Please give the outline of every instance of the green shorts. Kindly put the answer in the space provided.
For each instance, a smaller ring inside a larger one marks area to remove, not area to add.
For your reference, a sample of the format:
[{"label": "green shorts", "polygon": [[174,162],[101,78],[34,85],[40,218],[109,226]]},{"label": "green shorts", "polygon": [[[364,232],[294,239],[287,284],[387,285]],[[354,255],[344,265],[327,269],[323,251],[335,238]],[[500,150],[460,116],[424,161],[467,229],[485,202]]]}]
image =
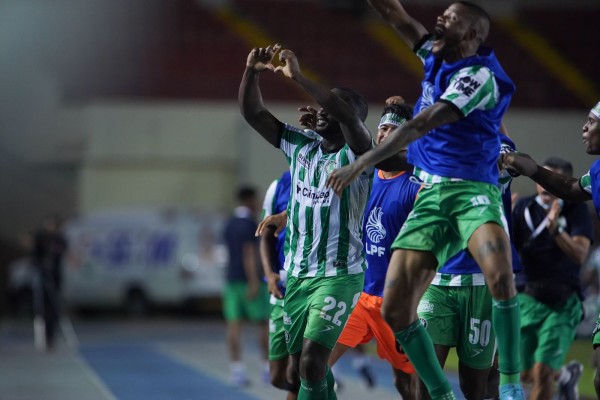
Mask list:
[{"label": "green shorts", "polygon": [[295,354],[301,351],[304,339],[309,339],[329,349],[333,349],[345,325],[348,318],[358,301],[363,287],[364,279],[364,273],[331,277],[313,278],[306,278],[300,279],[293,277],[288,277],[285,300],[283,321],[285,329],[286,342],[289,354]]},{"label": "green shorts", "polygon": [[522,293],[518,295],[521,313],[521,356],[522,370],[531,369],[535,363],[542,363],[557,371],[561,368],[565,357],[576,335],[576,329],[581,320],[582,312],[581,302],[577,294],[573,294],[567,301],[565,305],[559,309],[551,308],[528,295]]},{"label": "green shorts", "polygon": [[228,321],[234,321],[246,319],[252,321],[266,321],[269,317],[269,295],[266,283],[261,282],[259,289],[259,294],[255,298],[250,300],[246,297],[248,284],[244,282],[230,282],[225,285],[223,300],[223,308],[224,318]]},{"label": "green shorts", "polygon": [[496,339],[492,327],[492,298],[487,286],[466,286],[462,287],[430,285],[422,297],[417,310],[420,319],[430,336],[434,344],[455,347],[460,361],[468,367],[475,369],[486,369],[492,366],[496,348]]},{"label": "green shorts", "polygon": [[281,360],[288,357],[288,353],[285,338],[285,331],[283,323],[283,316],[284,314],[282,301],[275,304],[271,304],[271,309],[269,323],[269,354],[268,356],[269,360]]},{"label": "green shorts", "polygon": [[599,346],[600,346],[600,335],[598,335],[598,332],[600,332],[600,313],[596,321],[595,327],[592,333],[592,339],[593,347],[594,349]]},{"label": "green shorts", "polygon": [[505,229],[507,225],[499,189],[494,185],[476,181],[455,181],[438,183],[423,187],[420,192],[412,211],[403,225],[398,236],[392,244],[391,249],[408,249],[431,252],[436,256],[439,267],[444,265],[448,259],[467,247],[468,241],[475,230],[483,224],[490,222],[496,223]]}]

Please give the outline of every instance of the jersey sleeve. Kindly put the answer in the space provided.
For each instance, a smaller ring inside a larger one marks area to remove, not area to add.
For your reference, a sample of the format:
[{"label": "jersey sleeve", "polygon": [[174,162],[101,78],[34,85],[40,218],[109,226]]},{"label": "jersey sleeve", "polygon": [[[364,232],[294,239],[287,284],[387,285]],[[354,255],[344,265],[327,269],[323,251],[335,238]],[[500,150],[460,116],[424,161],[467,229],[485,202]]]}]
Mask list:
[{"label": "jersey sleeve", "polygon": [[307,129],[300,129],[285,123],[283,130],[280,144],[280,148],[286,156],[289,165],[290,164],[296,149],[316,140],[318,140],[318,135],[314,131]]},{"label": "jersey sleeve", "polygon": [[267,216],[273,215],[274,209],[275,200],[275,196],[278,180],[274,180],[270,185],[266,192],[262,208],[261,215],[260,219],[262,220]]},{"label": "jersey sleeve", "polygon": [[419,58],[424,65],[427,58],[430,54],[433,46],[433,35],[426,35],[415,45],[414,52]]},{"label": "jersey sleeve", "polygon": [[455,73],[451,78],[447,88],[440,98],[440,100],[452,104],[464,117],[476,110],[488,110],[496,106],[499,98],[499,91],[497,83],[491,71],[486,67],[476,65],[464,68]]},{"label": "jersey sleeve", "polygon": [[[500,189],[502,194],[506,193],[509,189],[512,181],[512,177],[509,172],[509,171],[505,169],[501,169],[499,172],[499,176],[498,185]],[[500,155],[515,152],[516,150],[512,144],[501,140]]]},{"label": "jersey sleeve", "polygon": [[587,192],[590,195],[592,195],[592,190],[591,173],[589,169],[588,172],[579,178],[579,185],[583,191]]}]

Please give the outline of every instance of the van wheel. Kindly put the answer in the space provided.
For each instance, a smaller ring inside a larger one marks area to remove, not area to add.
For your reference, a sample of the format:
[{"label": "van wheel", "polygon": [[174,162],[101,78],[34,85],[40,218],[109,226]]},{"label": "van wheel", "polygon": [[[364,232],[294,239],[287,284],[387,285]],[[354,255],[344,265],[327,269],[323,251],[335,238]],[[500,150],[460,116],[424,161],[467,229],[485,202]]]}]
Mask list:
[{"label": "van wheel", "polygon": [[136,318],[141,317],[148,315],[150,307],[146,296],[142,290],[138,289],[131,289],[128,293],[126,297],[124,307],[126,312],[128,316]]}]

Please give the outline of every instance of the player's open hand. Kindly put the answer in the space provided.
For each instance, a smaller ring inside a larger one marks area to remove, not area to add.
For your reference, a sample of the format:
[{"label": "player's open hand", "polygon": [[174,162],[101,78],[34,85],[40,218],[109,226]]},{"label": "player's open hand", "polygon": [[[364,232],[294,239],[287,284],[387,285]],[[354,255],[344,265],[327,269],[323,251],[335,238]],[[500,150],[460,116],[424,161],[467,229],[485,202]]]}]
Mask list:
[{"label": "player's open hand", "polygon": [[255,48],[249,53],[246,66],[251,69],[255,72],[262,72],[266,70],[274,71],[275,68],[272,62],[275,55],[279,52],[281,48],[281,44],[275,44],[269,46],[265,48]]},{"label": "player's open hand", "polygon": [[327,181],[327,186],[333,189],[336,194],[341,197],[343,190],[353,181],[360,176],[364,169],[356,162],[355,162],[348,165],[338,169],[334,170],[330,175]]},{"label": "player's open hand", "polygon": [[269,292],[281,300],[284,296],[280,289],[279,283],[281,279],[278,273],[270,272],[266,278]]},{"label": "player's open hand", "polygon": [[280,61],[282,65],[278,66],[274,71],[283,73],[287,77],[293,79],[301,73],[298,61],[296,56],[293,51],[288,49],[280,50],[279,57]]},{"label": "player's open hand", "polygon": [[309,129],[314,130],[316,126],[317,114],[318,110],[310,106],[301,107],[297,110],[303,113],[300,117],[299,120],[300,125]]},{"label": "player's open hand", "polygon": [[281,213],[265,217],[260,223],[255,233],[256,236],[262,236],[263,233],[268,226],[274,226],[275,228],[274,236],[277,237],[282,230],[286,228],[287,222],[287,211],[280,212]]},{"label": "player's open hand", "polygon": [[506,153],[501,155],[501,162],[502,168],[507,170],[513,176],[523,175],[529,177],[537,172],[537,165],[535,161],[527,154],[518,152],[514,152],[510,153]]}]

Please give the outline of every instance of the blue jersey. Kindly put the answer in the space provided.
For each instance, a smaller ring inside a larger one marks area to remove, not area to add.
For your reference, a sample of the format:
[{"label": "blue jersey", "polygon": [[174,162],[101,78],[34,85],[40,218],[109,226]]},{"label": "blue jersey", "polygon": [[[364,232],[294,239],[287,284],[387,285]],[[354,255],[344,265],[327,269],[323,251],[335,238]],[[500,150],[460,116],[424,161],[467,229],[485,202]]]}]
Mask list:
[{"label": "blue jersey", "polygon": [[[289,169],[283,173],[278,182],[275,194],[274,214],[280,213],[287,209],[290,197],[291,176]],[[286,237],[286,229],[283,229],[279,235],[277,240],[276,249],[278,256],[278,262],[280,269],[283,269],[285,258],[285,252],[284,252]]]},{"label": "blue jersey", "polygon": [[432,38],[427,35],[415,49],[416,53],[424,63],[425,75],[422,85],[422,93],[415,106],[415,115],[438,101],[449,103],[462,117],[459,121],[437,127],[409,145],[408,162],[431,175],[487,182],[493,184],[498,184],[498,173],[496,162],[500,149],[499,126],[515,90],[514,84],[501,67],[492,49],[480,46],[477,55],[449,63],[431,54]]},{"label": "blue jersey", "polygon": [[406,172],[392,178],[386,179],[382,177],[380,171],[376,170],[374,176],[371,193],[366,208],[363,229],[367,266],[364,279],[364,292],[376,296],[383,297],[383,291],[386,274],[391,256],[390,248],[412,208],[421,185],[419,181],[411,174]]},{"label": "blue jersey", "polygon": [[[281,177],[273,182],[268,189],[264,199],[261,219],[271,215],[279,214],[287,209],[290,196],[291,179],[289,169],[281,175]],[[276,248],[278,259],[277,265],[273,265],[274,272],[279,273],[280,269],[283,269],[285,258],[284,250],[285,246],[286,230],[282,230],[277,239]]]},{"label": "blue jersey", "polygon": [[[438,274],[462,275],[475,274],[482,274],[480,267],[470,255],[468,251],[463,250],[448,260],[445,265],[439,269]],[[508,231],[512,235],[512,215],[511,211],[512,205],[510,185],[510,176],[507,174],[499,179],[502,192],[502,198]],[[512,264],[514,273],[521,271],[522,266],[516,249],[511,239]],[[502,151],[507,152],[515,151],[516,147],[510,138],[500,133],[502,145]],[[460,279],[454,279],[455,284],[450,284],[447,279],[445,284],[437,275],[432,284],[449,285],[454,286],[464,286],[466,281],[463,278],[462,285]],[[483,276],[472,278],[470,285],[481,285],[484,283]]]},{"label": "blue jersey", "polygon": [[597,217],[600,218],[600,159],[597,159],[592,165],[587,173],[580,178],[579,183],[581,188],[585,191],[592,196],[593,202]]}]

